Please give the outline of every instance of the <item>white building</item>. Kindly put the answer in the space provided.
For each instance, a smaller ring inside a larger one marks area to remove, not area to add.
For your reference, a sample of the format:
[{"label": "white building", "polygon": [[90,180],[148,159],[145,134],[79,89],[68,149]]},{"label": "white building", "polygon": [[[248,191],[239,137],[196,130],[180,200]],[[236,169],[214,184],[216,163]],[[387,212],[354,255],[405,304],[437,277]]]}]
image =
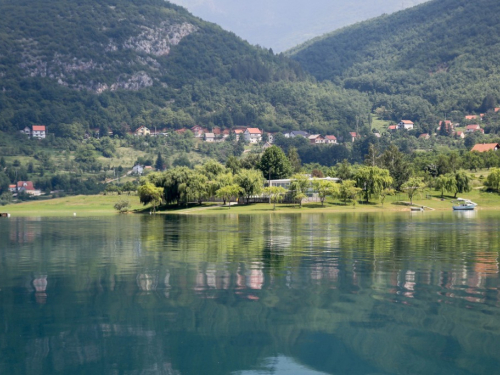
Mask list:
[{"label": "white building", "polygon": [[33,125],[32,128],[32,137],[42,139],[46,137],[46,127],[42,125]]},{"label": "white building", "polygon": [[414,123],[412,121],[408,120],[401,120],[400,124],[399,122],[398,125],[398,129],[402,129],[409,130],[413,129],[414,125]]},{"label": "white building", "polygon": [[261,141],[262,137],[262,132],[260,129],[256,128],[247,128],[244,133],[245,140],[250,143],[258,143]]}]

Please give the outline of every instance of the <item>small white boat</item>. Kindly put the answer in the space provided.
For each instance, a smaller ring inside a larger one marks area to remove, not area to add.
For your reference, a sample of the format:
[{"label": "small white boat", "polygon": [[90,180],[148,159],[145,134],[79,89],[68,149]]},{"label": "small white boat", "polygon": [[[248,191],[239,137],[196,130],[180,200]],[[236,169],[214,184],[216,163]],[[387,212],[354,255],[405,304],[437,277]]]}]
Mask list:
[{"label": "small white boat", "polygon": [[420,206],[414,206],[410,207],[410,210],[413,212],[420,212],[424,211],[424,208]]},{"label": "small white boat", "polygon": [[458,198],[456,201],[457,205],[454,205],[453,208],[454,211],[469,211],[474,210],[477,205],[477,204],[469,200],[461,198]]}]

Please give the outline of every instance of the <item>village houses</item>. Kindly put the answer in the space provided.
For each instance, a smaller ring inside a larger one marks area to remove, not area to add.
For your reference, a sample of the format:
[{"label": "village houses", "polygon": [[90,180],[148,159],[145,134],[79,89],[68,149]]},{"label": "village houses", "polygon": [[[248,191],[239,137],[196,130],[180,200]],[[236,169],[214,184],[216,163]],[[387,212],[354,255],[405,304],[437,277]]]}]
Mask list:
[{"label": "village houses", "polygon": [[42,139],[46,138],[46,127],[43,125],[33,125],[32,128],[32,137],[35,138]]}]

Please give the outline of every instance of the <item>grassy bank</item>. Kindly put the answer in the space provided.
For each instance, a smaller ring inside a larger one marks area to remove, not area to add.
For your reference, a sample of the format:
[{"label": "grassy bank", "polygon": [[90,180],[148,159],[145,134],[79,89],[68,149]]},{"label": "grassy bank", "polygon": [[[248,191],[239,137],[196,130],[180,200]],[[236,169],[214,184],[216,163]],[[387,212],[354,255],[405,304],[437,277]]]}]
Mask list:
[{"label": "grassy bank", "polygon": [[[277,204],[275,211],[272,204],[265,204],[235,205],[230,208],[224,207],[211,203],[201,205],[193,204],[186,207],[170,207],[160,210],[159,214],[182,214],[201,215],[226,214],[303,213],[386,212],[410,211],[409,207],[401,202],[409,202],[407,195],[401,194],[385,198],[384,206],[378,201],[372,200],[367,204],[345,205],[330,199],[326,201],[324,207],[318,202],[305,203],[301,209],[298,205],[284,204]],[[137,213],[141,212],[148,213],[150,209],[141,205],[137,196],[95,195],[93,196],[77,196],[41,201],[34,201],[0,207],[0,212],[7,212],[14,216],[72,216],[74,212],[79,216],[104,216],[117,214],[113,207],[116,202],[123,199],[131,201],[131,211]],[[500,210],[500,194],[484,192],[477,189],[469,193],[459,195],[460,197],[472,200],[478,204],[477,210]],[[452,211],[452,196],[445,196],[443,201],[437,192],[431,192],[431,195],[423,195],[414,199],[414,204],[431,208],[437,211]]]},{"label": "grassy bank", "polygon": [[113,208],[114,204],[120,200],[128,200],[133,210],[144,208],[139,202],[138,196],[116,195],[79,195],[47,200],[35,201],[28,201],[23,203],[0,206],[0,212],[10,213],[12,217],[19,216],[61,216],[73,216],[74,212],[78,216],[98,216],[115,215],[117,211]]}]

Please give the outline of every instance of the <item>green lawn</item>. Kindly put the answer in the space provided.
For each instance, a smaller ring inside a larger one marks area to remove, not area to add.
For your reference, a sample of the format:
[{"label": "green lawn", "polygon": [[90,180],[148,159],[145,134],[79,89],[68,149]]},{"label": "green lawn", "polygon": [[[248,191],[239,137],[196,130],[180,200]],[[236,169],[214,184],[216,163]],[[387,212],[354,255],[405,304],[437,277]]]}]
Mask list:
[{"label": "green lawn", "polygon": [[120,200],[128,200],[131,204],[132,210],[144,208],[139,202],[138,196],[119,195],[90,195],[88,196],[80,195],[75,196],[39,201],[30,201],[22,203],[0,206],[0,212],[5,212],[10,213],[12,217],[19,216],[73,216],[73,212],[78,216],[94,216],[115,215],[116,211],[113,207],[116,202]]}]

